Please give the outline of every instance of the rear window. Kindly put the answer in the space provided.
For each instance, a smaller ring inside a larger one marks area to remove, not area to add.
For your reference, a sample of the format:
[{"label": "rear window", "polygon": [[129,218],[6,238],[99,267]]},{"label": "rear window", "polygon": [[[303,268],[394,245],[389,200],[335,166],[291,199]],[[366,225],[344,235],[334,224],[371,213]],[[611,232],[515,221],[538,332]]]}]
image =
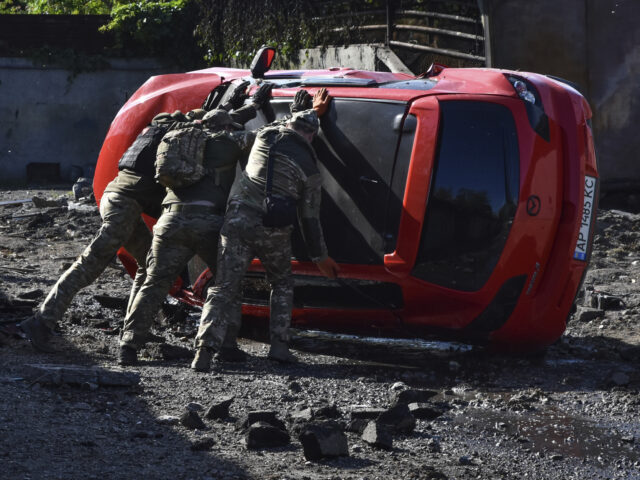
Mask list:
[{"label": "rear window", "polygon": [[417,259],[412,274],[421,279],[456,290],[473,291],[480,289],[489,278],[503,250],[515,214],[519,190],[519,151],[515,124],[511,111],[506,107],[495,103],[464,101],[445,101],[440,103],[441,119],[437,153]]}]

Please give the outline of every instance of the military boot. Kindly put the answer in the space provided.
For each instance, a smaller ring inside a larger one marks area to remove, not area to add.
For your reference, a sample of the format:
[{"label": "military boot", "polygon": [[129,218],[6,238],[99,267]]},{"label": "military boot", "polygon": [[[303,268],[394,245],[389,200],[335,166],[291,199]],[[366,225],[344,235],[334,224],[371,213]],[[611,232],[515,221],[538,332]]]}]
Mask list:
[{"label": "military boot", "polygon": [[272,341],[269,353],[268,354],[268,359],[276,361],[280,363],[297,363],[298,359],[290,352],[287,344],[283,342],[277,341]]},{"label": "military boot", "polygon": [[211,363],[214,351],[212,348],[203,346],[198,348],[195,356],[190,367],[194,370],[200,372],[209,372]]},{"label": "military boot", "polygon": [[131,366],[137,364],[137,350],[130,346],[125,345],[121,345],[118,355],[118,364],[122,366]]},{"label": "military boot", "polygon": [[44,352],[51,353],[56,351],[50,344],[50,339],[52,335],[51,329],[44,324],[37,316],[32,316],[19,324],[20,328],[35,349]]}]

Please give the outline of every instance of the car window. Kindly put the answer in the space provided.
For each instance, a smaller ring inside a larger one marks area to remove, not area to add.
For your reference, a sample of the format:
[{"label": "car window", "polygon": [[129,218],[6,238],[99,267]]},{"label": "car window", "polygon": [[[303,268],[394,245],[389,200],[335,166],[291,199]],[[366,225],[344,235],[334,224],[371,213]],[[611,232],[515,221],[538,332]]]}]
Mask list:
[{"label": "car window", "polygon": [[[415,130],[416,120],[403,122],[407,108],[407,103],[357,99],[334,98],[330,109],[321,121],[322,128],[319,136],[313,143],[320,161],[319,167],[323,178],[323,190],[321,218],[328,250],[333,258],[343,263],[382,264],[384,255],[394,251]],[[295,232],[293,239],[294,258],[304,260],[308,259],[302,238]],[[288,113],[289,100],[278,99],[272,103],[276,116],[281,117]]]},{"label": "car window", "polygon": [[479,290],[489,278],[501,254],[515,214],[519,190],[519,153],[515,123],[510,110],[505,106],[487,102],[465,101],[442,101],[439,137],[434,169],[417,259],[412,274],[417,277],[436,284],[463,291]]}]

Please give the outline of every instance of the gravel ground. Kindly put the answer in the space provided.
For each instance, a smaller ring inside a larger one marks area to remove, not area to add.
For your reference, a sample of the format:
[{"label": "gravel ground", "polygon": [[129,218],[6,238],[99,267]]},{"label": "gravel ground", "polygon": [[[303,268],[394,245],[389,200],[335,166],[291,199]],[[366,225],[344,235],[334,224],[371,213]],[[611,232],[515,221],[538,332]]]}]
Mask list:
[{"label": "gravel ground", "polygon": [[[113,262],[97,282],[78,295],[60,326],[56,354],[37,353],[20,336],[14,324],[29,315],[60,274],[89,241],[101,222],[95,208],[74,209],[68,189],[0,191],[0,477],[8,479],[375,479],[640,479],[639,358],[640,293],[635,282],[640,281],[640,215],[606,209],[599,213],[595,248],[582,299],[562,339],[539,355],[528,357],[503,356],[463,345],[412,340],[382,342],[372,339],[299,332],[295,343],[301,364],[285,367],[266,360],[267,344],[241,338],[241,347],[251,355],[247,364],[218,364],[210,374],[199,374],[188,369],[198,313],[167,304],[154,329],[167,343],[148,345],[138,366],[127,371],[139,373],[139,384],[109,387],[102,380],[70,381],[70,377],[35,375],[33,365],[68,365],[80,370],[116,371],[117,327],[122,318],[121,300],[126,298],[131,281],[119,263]],[[372,408],[388,409],[404,390],[433,395],[421,406],[430,412],[403,433],[394,433],[390,449],[365,442],[352,419]],[[302,419],[334,422],[341,429],[347,428],[348,456],[307,461],[298,434]],[[250,411],[274,411],[291,436],[288,445],[249,449],[243,419]],[[232,395],[228,416],[219,420],[206,418],[207,408]],[[15,206],[1,205],[7,200],[30,199],[35,195],[54,201],[39,207],[30,202]],[[186,412],[194,412],[204,423],[196,428],[189,428]]]}]

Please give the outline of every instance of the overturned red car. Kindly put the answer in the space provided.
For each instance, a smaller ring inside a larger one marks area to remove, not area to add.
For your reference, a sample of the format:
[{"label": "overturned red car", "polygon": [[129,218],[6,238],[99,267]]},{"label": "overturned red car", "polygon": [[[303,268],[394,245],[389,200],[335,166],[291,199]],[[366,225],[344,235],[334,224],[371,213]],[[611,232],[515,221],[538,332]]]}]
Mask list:
[{"label": "overturned red car", "polygon": [[[314,142],[323,176],[322,223],[330,255],[342,265],[339,280],[326,280],[308,259],[299,234],[294,237],[293,269],[295,286],[293,326],[350,333],[426,337],[434,334],[476,342],[487,342],[513,350],[538,348],[554,342],[563,332],[590,258],[598,188],[598,175],[590,121],[591,111],[584,97],[565,81],[538,74],[482,68],[456,69],[437,66],[420,76],[339,68],[324,70],[262,72],[254,78],[249,70],[219,68],[152,77],[124,105],[112,123],[99,157],[93,186],[98,202],[107,183],[116,175],[119,158],[149,121],[160,112],[214,107],[223,100],[228,86],[249,79],[252,91],[261,82],[274,83],[272,106],[277,118],[283,117],[299,88],[312,93],[325,86],[334,98],[321,123],[321,132]],[[243,287],[245,319],[266,321],[269,288],[258,260],[254,260]],[[212,275],[196,257],[171,291],[180,300],[201,305]],[[262,113],[245,127],[254,129],[267,122]],[[130,271],[136,265],[123,249],[119,256]],[[151,227],[155,219],[145,218]]]}]

